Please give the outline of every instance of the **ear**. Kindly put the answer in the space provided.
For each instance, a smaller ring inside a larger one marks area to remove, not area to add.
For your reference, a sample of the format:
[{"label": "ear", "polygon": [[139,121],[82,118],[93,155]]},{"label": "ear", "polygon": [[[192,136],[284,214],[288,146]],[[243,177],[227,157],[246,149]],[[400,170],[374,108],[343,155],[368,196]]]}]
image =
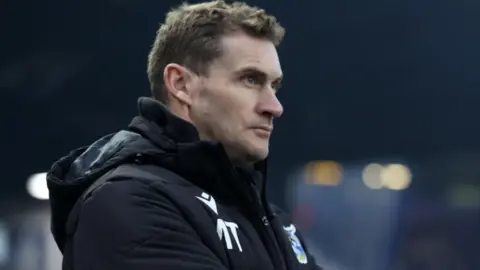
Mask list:
[{"label": "ear", "polygon": [[163,76],[164,84],[168,91],[170,96],[189,106],[190,106],[192,102],[191,97],[191,82],[194,79],[190,71],[186,68],[177,64],[171,63],[166,65]]}]

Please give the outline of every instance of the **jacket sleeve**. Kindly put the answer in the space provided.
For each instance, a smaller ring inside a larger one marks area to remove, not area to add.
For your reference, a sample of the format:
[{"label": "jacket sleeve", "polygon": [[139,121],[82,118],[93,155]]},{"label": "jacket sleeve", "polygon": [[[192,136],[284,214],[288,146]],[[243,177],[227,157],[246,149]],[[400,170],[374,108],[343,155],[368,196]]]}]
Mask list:
[{"label": "jacket sleeve", "polygon": [[181,212],[163,195],[140,181],[129,180],[125,181],[113,181],[98,189],[85,203],[80,214],[76,232],[74,238],[73,260],[76,270],[150,270],[173,269],[196,270],[226,270],[219,259],[202,241],[196,232],[183,217]]}]

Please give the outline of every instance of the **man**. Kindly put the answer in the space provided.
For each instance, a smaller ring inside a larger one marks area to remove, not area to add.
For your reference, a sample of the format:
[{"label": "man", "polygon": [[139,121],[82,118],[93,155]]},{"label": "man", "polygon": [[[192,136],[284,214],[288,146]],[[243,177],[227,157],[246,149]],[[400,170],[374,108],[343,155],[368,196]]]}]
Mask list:
[{"label": "man", "polygon": [[154,99],[140,98],[138,103],[140,115],[135,117],[127,129],[105,137],[87,147],[78,149],[54,164],[48,176],[52,213],[52,231],[59,247],[64,254],[63,269],[86,270],[106,269],[140,270],[181,269],[189,270],[212,269],[256,269],[260,270],[319,269],[311,256],[306,253],[303,241],[295,227],[284,213],[267,203],[265,192],[266,162],[274,119],[282,114],[283,108],[276,96],[282,77],[282,72],[276,49],[285,32],[273,16],[267,15],[263,10],[241,3],[227,4],[221,1],[192,5],[184,4],[168,13],[165,22],[159,29],[148,60],[148,73]]}]

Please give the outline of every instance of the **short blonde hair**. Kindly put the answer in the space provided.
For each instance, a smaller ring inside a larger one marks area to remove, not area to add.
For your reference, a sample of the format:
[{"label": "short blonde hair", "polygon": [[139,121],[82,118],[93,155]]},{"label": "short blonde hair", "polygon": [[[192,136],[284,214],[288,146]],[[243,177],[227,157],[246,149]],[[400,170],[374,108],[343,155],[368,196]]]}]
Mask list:
[{"label": "short blonde hair", "polygon": [[240,31],[252,36],[267,39],[277,46],[282,42],[286,30],[279,24],[274,16],[268,14],[262,9],[250,6],[242,2],[236,2],[228,4],[221,0],[194,4],[185,3],[167,12],[165,21],[157,31],[154,43],[148,57],[148,64],[147,73],[153,97],[164,103],[168,103],[166,91],[163,80],[163,72],[166,65],[170,63],[176,63],[185,66],[198,74],[205,75],[211,62],[221,55],[220,38],[224,35]]}]

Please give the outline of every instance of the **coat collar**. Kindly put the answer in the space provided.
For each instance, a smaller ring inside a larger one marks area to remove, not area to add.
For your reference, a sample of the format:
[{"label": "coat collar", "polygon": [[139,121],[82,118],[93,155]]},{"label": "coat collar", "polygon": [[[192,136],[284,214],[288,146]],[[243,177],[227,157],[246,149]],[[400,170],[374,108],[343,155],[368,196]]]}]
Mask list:
[{"label": "coat collar", "polygon": [[139,115],[132,120],[129,128],[139,133],[167,154],[170,158],[161,160],[162,165],[176,172],[194,184],[201,187],[214,195],[222,197],[241,196],[237,191],[243,186],[251,183],[237,183],[241,181],[253,183],[259,193],[265,196],[266,176],[266,159],[255,164],[253,169],[234,167],[230,161],[221,143],[214,141],[200,141],[197,129],[190,123],[173,114],[165,105],[151,98],[141,97],[138,101]]}]

